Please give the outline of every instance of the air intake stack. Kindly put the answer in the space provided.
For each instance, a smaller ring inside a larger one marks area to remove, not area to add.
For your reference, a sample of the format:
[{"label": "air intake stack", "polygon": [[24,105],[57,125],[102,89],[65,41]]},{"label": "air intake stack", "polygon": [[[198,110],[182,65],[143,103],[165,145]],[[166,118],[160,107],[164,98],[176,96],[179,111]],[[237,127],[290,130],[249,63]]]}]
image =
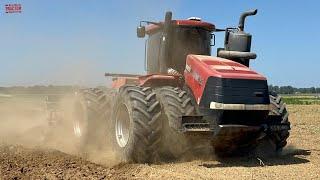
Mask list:
[{"label": "air intake stack", "polygon": [[254,59],[256,58],[256,54],[250,52],[251,48],[251,43],[252,35],[244,31],[245,20],[247,16],[257,15],[257,9],[249,11],[248,11],[241,14],[239,21],[239,24],[237,28],[227,28],[226,31],[225,36],[224,49],[218,49],[218,51],[217,56],[225,58],[230,59],[245,65],[249,67],[249,61],[250,59]]}]

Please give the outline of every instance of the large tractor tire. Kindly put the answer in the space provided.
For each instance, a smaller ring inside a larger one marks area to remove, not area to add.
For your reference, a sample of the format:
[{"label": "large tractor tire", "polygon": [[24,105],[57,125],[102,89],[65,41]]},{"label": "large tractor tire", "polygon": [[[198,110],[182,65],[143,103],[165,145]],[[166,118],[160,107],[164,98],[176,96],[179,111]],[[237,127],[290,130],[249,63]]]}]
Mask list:
[{"label": "large tractor tire", "polygon": [[148,87],[144,87],[129,85],[120,88],[115,100],[111,121],[111,129],[114,152],[121,162],[130,162],[147,163],[156,161],[158,158],[159,145],[161,141],[161,136],[160,105],[156,98],[156,94]]},{"label": "large tractor tire", "polygon": [[80,152],[84,153],[92,149],[100,148],[104,145],[105,141],[105,134],[107,127],[105,118],[108,113],[108,108],[111,102],[110,97],[106,95],[106,94],[103,90],[96,88],[88,89],[82,90],[76,93],[74,103],[73,102],[72,121],[73,131],[76,143],[80,151]]},{"label": "large tractor tire", "polygon": [[181,158],[181,156],[190,151],[190,143],[191,143],[190,139],[179,131],[181,124],[182,116],[188,116],[196,114],[196,109],[193,103],[193,97],[183,90],[177,87],[166,86],[157,89],[157,96],[161,104],[162,114],[161,118],[162,120],[163,134],[162,149],[162,153],[161,153],[164,158],[171,159],[177,159]]},{"label": "large tractor tire", "polygon": [[[275,124],[287,124],[291,125],[288,118],[289,114],[287,110],[286,105],[283,101],[281,97],[282,96],[277,95],[273,93],[273,94],[270,95],[270,111],[268,116],[269,117],[267,118]],[[269,141],[273,144],[271,144],[277,152],[281,152],[283,148],[284,147],[285,147],[287,143],[287,139],[290,135],[289,130],[281,130],[283,131],[275,132],[271,133],[268,138],[269,138]]]}]

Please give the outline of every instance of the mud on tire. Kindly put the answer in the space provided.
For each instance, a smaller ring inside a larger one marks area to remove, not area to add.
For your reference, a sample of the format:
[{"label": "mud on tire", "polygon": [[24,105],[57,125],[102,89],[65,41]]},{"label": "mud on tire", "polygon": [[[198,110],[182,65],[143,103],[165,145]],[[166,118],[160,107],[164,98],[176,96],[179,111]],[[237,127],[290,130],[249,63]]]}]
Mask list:
[{"label": "mud on tire", "polygon": [[124,162],[135,162],[144,163],[153,162],[157,160],[160,141],[161,141],[161,132],[160,111],[160,105],[156,98],[156,94],[148,87],[132,86],[128,85],[120,88],[115,100],[111,121],[112,125],[111,127],[112,139],[114,151],[119,159]]}]

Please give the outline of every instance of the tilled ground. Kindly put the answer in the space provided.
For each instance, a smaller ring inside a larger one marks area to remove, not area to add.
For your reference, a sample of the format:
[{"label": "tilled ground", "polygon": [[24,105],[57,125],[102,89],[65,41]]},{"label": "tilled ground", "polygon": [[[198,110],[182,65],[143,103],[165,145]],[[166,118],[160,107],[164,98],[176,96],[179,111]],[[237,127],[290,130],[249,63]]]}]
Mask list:
[{"label": "tilled ground", "polygon": [[197,160],[186,162],[167,163],[150,165],[146,164],[122,164],[110,167],[107,162],[99,161],[103,164],[97,164],[86,160],[82,158],[51,149],[4,144],[0,146],[0,179],[86,179],[84,178],[93,179],[320,179],[320,105],[309,105],[307,106],[289,106],[290,118],[292,125],[292,129],[288,147],[286,148],[281,156],[266,157],[260,156],[253,156],[241,158],[231,158],[218,161],[214,160]]},{"label": "tilled ground", "polygon": [[35,179],[81,179],[85,178],[104,179],[111,176],[112,170],[101,165],[94,164],[83,159],[54,150],[43,149],[39,148],[40,149],[33,148],[31,149],[20,146],[6,145],[0,146],[0,153],[1,157],[0,160],[1,176],[5,179],[13,178],[14,179],[30,179],[28,178]]}]

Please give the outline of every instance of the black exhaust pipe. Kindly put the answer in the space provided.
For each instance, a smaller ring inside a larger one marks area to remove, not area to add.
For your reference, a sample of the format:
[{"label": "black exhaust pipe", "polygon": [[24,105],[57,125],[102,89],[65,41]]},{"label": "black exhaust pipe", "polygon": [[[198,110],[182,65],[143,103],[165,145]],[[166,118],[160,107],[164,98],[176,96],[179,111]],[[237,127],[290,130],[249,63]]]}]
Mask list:
[{"label": "black exhaust pipe", "polygon": [[252,10],[250,10],[245,12],[241,14],[239,21],[239,23],[238,27],[240,31],[244,31],[245,18],[248,16],[251,16],[256,15],[258,10],[256,9]]}]

